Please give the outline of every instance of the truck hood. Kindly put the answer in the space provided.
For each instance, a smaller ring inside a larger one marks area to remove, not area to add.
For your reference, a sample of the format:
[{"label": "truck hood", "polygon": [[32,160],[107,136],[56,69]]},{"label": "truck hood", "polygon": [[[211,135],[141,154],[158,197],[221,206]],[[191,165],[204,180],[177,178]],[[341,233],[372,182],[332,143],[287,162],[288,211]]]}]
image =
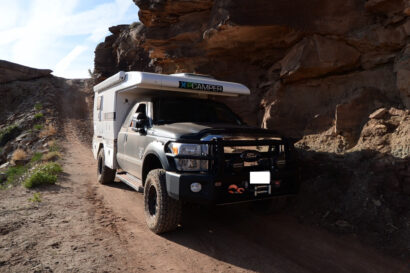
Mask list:
[{"label": "truck hood", "polygon": [[181,123],[176,123],[161,125],[155,125],[152,127],[151,134],[160,137],[175,139],[182,139],[197,140],[211,137],[234,138],[248,138],[252,139],[261,138],[275,138],[282,139],[275,131],[243,125],[222,124],[200,123],[192,123],[185,122]]}]

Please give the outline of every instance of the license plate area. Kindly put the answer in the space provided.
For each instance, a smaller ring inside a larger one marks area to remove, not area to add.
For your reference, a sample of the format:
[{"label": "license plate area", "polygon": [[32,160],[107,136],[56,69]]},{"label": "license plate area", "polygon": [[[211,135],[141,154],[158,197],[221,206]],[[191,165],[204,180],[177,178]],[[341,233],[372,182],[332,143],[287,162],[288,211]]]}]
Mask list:
[{"label": "license plate area", "polygon": [[251,171],[250,174],[250,180],[249,178],[250,184],[262,185],[265,185],[270,184],[271,179],[270,172],[271,171]]},{"label": "license plate area", "polygon": [[260,195],[270,195],[271,193],[271,185],[255,185],[254,188],[254,196],[256,197]]}]

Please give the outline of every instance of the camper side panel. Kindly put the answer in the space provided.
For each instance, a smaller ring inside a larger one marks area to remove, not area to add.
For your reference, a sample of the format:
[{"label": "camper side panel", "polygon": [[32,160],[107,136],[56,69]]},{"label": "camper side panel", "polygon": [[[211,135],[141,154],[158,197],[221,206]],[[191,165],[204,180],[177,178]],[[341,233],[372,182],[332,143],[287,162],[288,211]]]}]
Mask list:
[{"label": "camper side panel", "polygon": [[98,93],[98,92],[95,93],[93,117],[94,128],[93,147],[93,153],[96,158],[101,143],[104,147],[105,156],[105,160],[106,166],[112,168],[116,168],[116,162],[114,158],[116,149],[115,145],[115,141],[116,137],[114,133],[115,121],[115,91],[109,90],[102,92]]}]

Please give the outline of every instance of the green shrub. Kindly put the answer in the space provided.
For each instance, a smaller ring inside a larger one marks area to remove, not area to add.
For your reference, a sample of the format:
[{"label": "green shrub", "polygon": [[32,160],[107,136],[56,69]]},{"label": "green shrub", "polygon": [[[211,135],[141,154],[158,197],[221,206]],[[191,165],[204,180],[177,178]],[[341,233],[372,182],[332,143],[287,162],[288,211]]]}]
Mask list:
[{"label": "green shrub", "polygon": [[32,162],[36,162],[41,160],[43,156],[43,154],[38,152],[37,152],[32,156],[31,161]]},{"label": "green shrub", "polygon": [[38,111],[43,109],[43,107],[41,103],[36,103],[34,106],[35,110],[37,110]]},{"label": "green shrub", "polygon": [[24,182],[24,187],[29,188],[35,187],[40,185],[49,184],[54,184],[57,180],[57,174],[61,172],[62,170],[61,166],[57,163],[52,162],[50,163],[42,164],[36,167],[35,168],[30,175]]},{"label": "green shrub", "polygon": [[42,168],[47,172],[56,175],[62,172],[62,166],[61,168],[60,164],[53,162],[49,163],[47,163],[42,166]]},{"label": "green shrub", "polygon": [[40,124],[35,124],[33,128],[36,130],[38,130],[38,131],[43,129],[44,126]]},{"label": "green shrub", "polygon": [[32,198],[29,198],[29,201],[34,202],[42,202],[41,195],[40,193],[34,193]]},{"label": "green shrub", "polygon": [[25,166],[12,166],[14,167],[9,167],[6,172],[6,177],[7,177],[6,181],[2,186],[2,188],[6,187],[8,185],[13,184],[27,171],[27,167]]},{"label": "green shrub", "polygon": [[57,176],[43,171],[38,171],[33,174],[27,179],[25,181],[23,185],[27,188],[31,188],[37,186],[45,184],[55,184],[55,183],[57,180]]},{"label": "green shrub", "polygon": [[39,119],[43,118],[44,114],[43,116],[43,113],[37,113],[34,115],[34,119]]}]

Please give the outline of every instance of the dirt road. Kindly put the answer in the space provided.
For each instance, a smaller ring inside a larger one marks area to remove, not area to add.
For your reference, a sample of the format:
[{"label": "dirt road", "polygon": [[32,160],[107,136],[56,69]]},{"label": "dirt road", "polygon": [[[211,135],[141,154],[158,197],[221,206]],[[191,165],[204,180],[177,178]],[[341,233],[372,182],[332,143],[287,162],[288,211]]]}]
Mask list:
[{"label": "dirt road", "polygon": [[[299,224],[296,219],[284,213],[275,215],[263,215],[253,212],[245,205],[212,209],[201,208],[193,206],[186,210],[182,227],[177,231],[161,236],[151,233],[145,225],[143,210],[143,196],[120,182],[116,182],[108,186],[99,185],[96,181],[96,167],[89,145],[77,137],[87,134],[81,125],[81,116],[78,120],[72,111],[65,111],[65,128],[67,139],[66,147],[68,154],[64,166],[70,180],[87,189],[88,198],[92,201],[90,217],[96,217],[107,225],[106,238],[113,237],[113,256],[118,257],[126,271],[175,272],[246,272],[250,271],[263,272],[373,272],[410,272],[404,263],[383,255],[377,251],[361,245],[354,237],[335,235],[319,228]],[[84,104],[84,96],[72,96],[78,107]]]},{"label": "dirt road", "polygon": [[209,209],[192,206],[185,211],[183,224],[177,231],[161,236],[151,233],[145,225],[143,210],[143,196],[120,182],[104,186],[96,182],[96,165],[91,152],[89,141],[89,121],[86,109],[87,94],[74,89],[63,96],[61,126],[66,139],[62,141],[65,151],[63,163],[64,174],[58,185],[41,190],[43,201],[39,204],[32,204],[26,200],[33,193],[21,188],[0,192],[0,272],[207,272],[242,272],[313,273],[320,272],[401,273],[410,272],[410,267],[403,262],[384,255],[373,249],[362,245],[352,236],[335,235],[319,228],[300,224],[296,219],[285,212],[275,215],[262,215],[251,210],[246,205]]},{"label": "dirt road", "polygon": [[183,225],[178,231],[162,236],[158,236],[150,232],[145,225],[142,194],[137,193],[118,181],[107,187],[96,184],[95,165],[89,148],[71,138],[69,148],[70,156],[64,167],[71,174],[71,179],[75,179],[89,189],[88,193],[96,208],[93,217],[98,217],[111,226],[107,231],[107,236],[117,236],[122,243],[113,247],[123,253],[126,252],[125,261],[127,265],[127,271],[178,272],[245,272],[249,271],[264,272],[381,272],[404,272],[404,265],[400,262],[383,256],[374,250],[363,247],[353,238],[332,235],[322,230],[298,224],[296,220],[284,214],[272,216],[256,215],[245,206],[233,207],[223,207],[215,210],[195,208],[190,209]]}]

